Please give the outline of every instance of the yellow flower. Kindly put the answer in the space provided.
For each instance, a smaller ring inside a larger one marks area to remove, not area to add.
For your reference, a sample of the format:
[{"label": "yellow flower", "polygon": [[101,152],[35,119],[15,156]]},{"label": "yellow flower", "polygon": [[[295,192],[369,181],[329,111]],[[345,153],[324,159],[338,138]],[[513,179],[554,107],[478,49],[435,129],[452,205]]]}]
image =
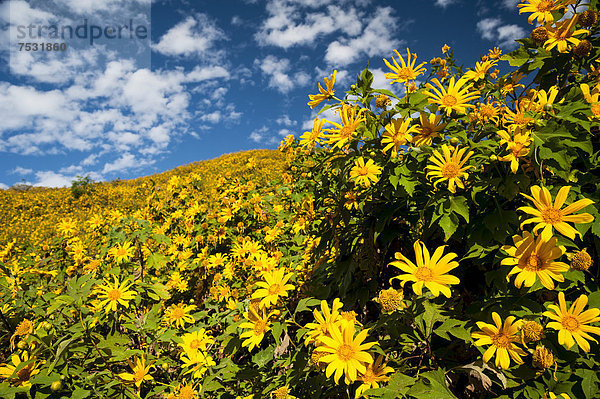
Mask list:
[{"label": "yellow flower", "polygon": [[524,1],[516,6],[520,9],[518,14],[527,13],[532,13],[528,18],[528,22],[532,25],[537,18],[537,23],[541,25],[554,23],[552,12],[564,7],[573,2],[569,0],[565,1],[557,0],[559,1],[551,0],[522,0]]},{"label": "yellow flower", "polygon": [[57,228],[62,235],[67,236],[71,236],[75,234],[77,227],[77,222],[70,218],[66,218],[68,219],[63,219],[59,224],[58,222]]},{"label": "yellow flower", "polygon": [[104,307],[106,313],[112,311],[116,311],[119,304],[127,308],[129,307],[129,301],[135,298],[136,292],[128,289],[134,283],[127,283],[125,279],[121,284],[115,275],[111,275],[113,280],[112,284],[105,279],[103,285],[96,286],[96,291],[100,299],[102,299],[98,306],[100,308]]},{"label": "yellow flower", "polygon": [[502,369],[509,369],[511,357],[515,363],[520,364],[524,363],[521,357],[528,355],[524,350],[514,344],[520,341],[518,334],[520,325],[520,321],[514,322],[516,317],[512,316],[507,317],[503,323],[499,315],[494,311],[492,315],[495,325],[479,322],[475,323],[481,331],[471,333],[472,338],[477,340],[473,343],[478,346],[487,345],[492,345],[484,352],[483,359],[484,362],[489,362],[496,353],[495,365]]},{"label": "yellow flower", "polygon": [[358,379],[362,384],[357,388],[356,393],[356,398],[360,397],[362,393],[369,389],[379,388],[379,382],[385,382],[389,380],[389,377],[385,375],[394,372],[394,369],[390,367],[385,363],[383,363],[383,356],[379,355],[374,363],[367,365],[365,373],[359,374]]},{"label": "yellow flower", "polygon": [[392,151],[392,157],[396,158],[400,147],[412,141],[412,137],[409,133],[418,131],[416,126],[409,126],[412,120],[410,117],[405,119],[393,119],[390,123],[385,126],[385,131],[382,138],[382,145],[384,145],[383,151],[384,153],[391,149]]},{"label": "yellow flower", "polygon": [[[555,394],[551,392],[549,392],[548,397],[550,399],[571,399],[569,395],[565,393],[559,394],[558,396]],[[546,395],[545,394],[544,399],[546,399]]]},{"label": "yellow flower", "polygon": [[333,148],[340,147],[340,148],[347,144],[353,137],[358,127],[365,119],[363,113],[365,109],[358,110],[358,106],[352,107],[347,104],[342,104],[342,107],[338,110],[342,124],[336,122],[326,121],[337,128],[335,129],[325,129],[329,134],[326,136],[328,144],[333,145]]},{"label": "yellow flower", "polygon": [[433,113],[428,114],[424,112],[420,112],[420,124],[417,128],[418,135],[413,137],[413,145],[418,146],[428,146],[432,144],[434,138],[439,137],[438,132],[442,130],[446,127],[447,123],[441,123],[441,115],[437,115]]},{"label": "yellow flower", "polygon": [[376,300],[382,307],[383,313],[391,313],[398,309],[404,308],[406,306],[403,300],[404,296],[402,291],[395,290],[393,287],[388,289],[380,291]]},{"label": "yellow flower", "polygon": [[14,342],[17,336],[23,336],[25,337],[34,332],[34,330],[33,323],[29,320],[27,319],[23,319],[17,326],[14,333],[11,337],[10,339],[10,343],[11,349],[14,349]]},{"label": "yellow flower", "polygon": [[350,179],[354,181],[356,185],[360,185],[364,187],[370,187],[371,183],[376,183],[379,179],[378,175],[381,174],[382,168],[374,163],[373,159],[369,159],[365,164],[363,157],[359,157],[354,163],[354,165],[350,171]]},{"label": "yellow flower", "polygon": [[116,263],[120,263],[129,261],[133,256],[135,249],[130,242],[126,242],[121,244],[117,243],[114,247],[110,248],[107,255],[111,256]]},{"label": "yellow flower", "polygon": [[341,323],[341,316],[339,312],[343,305],[339,298],[335,298],[331,309],[326,301],[322,299],[320,307],[322,312],[319,312],[317,308],[313,310],[313,315],[315,319],[316,323],[309,323],[304,327],[310,330],[305,338],[305,344],[307,345],[312,342],[318,342],[323,337],[332,337],[331,331],[337,328]]},{"label": "yellow flower", "polygon": [[560,233],[573,240],[576,234],[581,235],[580,233],[567,223],[589,223],[594,220],[593,216],[588,213],[584,213],[575,215],[571,214],[595,202],[588,199],[581,199],[563,209],[561,209],[566,200],[571,186],[562,187],[559,191],[553,206],[551,194],[546,187],[532,186],[531,191],[532,197],[522,193],[523,196],[533,202],[535,208],[526,206],[517,209],[535,217],[526,220],[521,223],[521,230],[525,224],[537,223],[533,230],[534,233],[543,228],[542,235],[547,241],[551,236],[554,228]]},{"label": "yellow flower", "polygon": [[244,316],[248,321],[244,323],[240,324],[239,328],[246,329],[250,329],[240,334],[240,338],[245,339],[242,343],[242,347],[248,346],[249,351],[251,351],[261,343],[265,333],[270,330],[269,324],[269,318],[274,312],[266,313],[265,307],[257,310],[250,306],[249,312],[244,313]]},{"label": "yellow flower", "polygon": [[570,50],[571,45],[577,46],[580,42],[580,40],[573,36],[589,33],[589,30],[581,29],[574,30],[575,25],[579,15],[574,15],[573,17],[557,23],[555,27],[547,27],[549,37],[544,44],[544,50],[549,51],[556,47],[560,53],[564,53]]},{"label": "yellow flower", "polygon": [[490,99],[488,99],[486,103],[481,102],[476,110],[475,115],[479,123],[483,124],[487,123],[492,122],[497,126],[500,120],[500,115],[502,111],[502,107],[499,107],[497,102]]},{"label": "yellow flower", "polygon": [[364,374],[368,365],[374,362],[372,356],[367,352],[376,342],[363,343],[367,336],[369,330],[363,330],[354,336],[355,331],[354,326],[350,326],[343,329],[339,327],[331,329],[331,337],[324,336],[320,339],[321,344],[317,349],[318,351],[328,353],[319,360],[327,364],[326,371],[327,379],[333,375],[337,385],[341,376],[344,375],[346,384],[350,384],[357,379],[359,373]]},{"label": "yellow flower", "polygon": [[294,285],[286,284],[293,275],[293,273],[285,274],[285,270],[281,267],[270,272],[263,273],[263,277],[264,281],[257,282],[257,284],[260,288],[255,291],[252,296],[252,299],[257,299],[262,298],[260,302],[260,307],[269,307],[276,304],[279,298],[288,296],[288,291],[294,289]]},{"label": "yellow flower", "polygon": [[542,345],[538,345],[535,350],[532,356],[532,364],[535,368],[542,369],[547,369],[552,366],[555,362],[553,353]]},{"label": "yellow flower", "polygon": [[306,104],[311,107],[311,109],[319,105],[320,103],[333,97],[335,92],[333,88],[335,81],[337,70],[335,70],[329,78],[325,77],[324,81],[326,88],[324,90],[319,82],[318,87],[320,94],[313,95],[309,95],[310,101]]},{"label": "yellow flower", "polygon": [[454,109],[458,114],[464,114],[467,108],[474,108],[474,105],[467,103],[479,97],[479,91],[469,91],[472,85],[463,86],[467,81],[467,79],[462,78],[455,82],[455,78],[454,76],[450,78],[447,90],[437,78],[432,79],[432,81],[438,88],[427,82],[426,86],[430,91],[425,91],[423,94],[430,97],[428,102],[438,104],[442,111],[445,111],[448,117]]},{"label": "yellow flower", "polygon": [[311,148],[320,143],[320,141],[324,136],[322,129],[326,119],[321,119],[315,118],[313,123],[313,127],[311,131],[307,131],[303,133],[300,139],[300,145],[303,147],[309,147]]},{"label": "yellow flower", "polygon": [[496,65],[496,61],[487,60],[489,61],[477,62],[474,69],[466,72],[463,77],[467,80],[478,81],[485,78],[486,75],[489,70]]},{"label": "yellow flower", "polygon": [[600,320],[600,309],[593,308],[583,311],[588,302],[588,297],[582,293],[567,311],[564,292],[559,292],[558,297],[559,301],[559,305],[552,304],[547,307],[555,313],[547,311],[542,314],[548,317],[554,321],[547,323],[547,328],[551,328],[559,331],[558,336],[558,344],[565,345],[570,349],[576,341],[578,346],[586,352],[590,352],[590,345],[588,340],[598,342],[588,333],[600,335],[600,328],[587,325]]},{"label": "yellow flower", "polygon": [[198,351],[206,351],[208,346],[214,344],[214,340],[210,334],[206,332],[204,328],[201,328],[200,330],[185,334],[181,337],[184,342],[179,344],[182,348],[185,353],[194,353]]},{"label": "yellow flower", "polygon": [[408,57],[406,63],[403,58],[395,48],[394,51],[399,58],[402,65],[402,67],[397,63],[393,56],[392,57],[393,65],[385,59],[383,59],[384,62],[394,73],[387,73],[384,75],[386,79],[392,79],[391,84],[398,82],[406,82],[410,80],[414,80],[425,72],[425,68],[423,66],[427,62],[423,62],[415,68],[417,56],[418,55],[414,54],[414,59],[411,60],[411,54],[409,49],[407,47]]},{"label": "yellow flower", "polygon": [[192,353],[185,353],[186,356],[182,355],[181,358],[185,368],[189,369],[183,374],[188,374],[192,373],[192,377],[198,379],[202,378],[202,377],[209,367],[215,366],[216,364],[211,356],[201,351],[197,351]]},{"label": "yellow flower", "polygon": [[436,180],[433,185],[435,189],[439,183],[445,180],[448,180],[448,190],[453,193],[456,193],[455,185],[464,190],[464,184],[462,180],[468,178],[466,171],[473,166],[464,166],[467,161],[475,152],[470,151],[463,157],[468,148],[456,149],[451,153],[451,150],[445,143],[442,147],[442,153],[435,149],[433,154],[428,160],[435,165],[429,165],[425,168],[430,170],[426,175],[429,179],[430,174]]},{"label": "yellow flower", "polygon": [[446,43],[442,48],[442,53],[445,54],[450,50],[450,45],[449,47]]},{"label": "yellow flower", "polygon": [[497,131],[497,134],[501,137],[500,144],[506,144],[509,152],[508,154],[499,158],[500,161],[506,162],[510,162],[511,171],[516,174],[519,164],[519,159],[529,155],[529,146],[531,143],[531,139],[530,132],[522,128],[514,126],[516,127],[512,130],[512,134],[503,130]]},{"label": "yellow flower", "polygon": [[184,329],[185,323],[189,323],[193,324],[195,321],[194,317],[187,313],[196,309],[195,305],[186,305],[182,303],[172,305],[164,312],[164,324],[174,324]]},{"label": "yellow flower", "polygon": [[556,246],[557,242],[556,236],[546,240],[541,235],[536,238],[528,232],[523,232],[522,236],[517,235],[513,236],[514,246],[506,245],[501,248],[507,252],[510,257],[506,258],[501,261],[501,265],[507,265],[514,266],[507,276],[507,281],[512,275],[517,274],[514,284],[517,288],[521,288],[523,284],[527,287],[532,287],[536,280],[539,279],[543,286],[550,290],[554,290],[554,284],[553,280],[563,282],[564,278],[561,273],[568,271],[569,267],[566,263],[554,261],[565,253],[566,249],[562,246]]},{"label": "yellow flower", "polygon": [[167,396],[167,399],[197,399],[199,396],[198,390],[202,390],[202,386],[197,382],[187,383],[185,379],[177,386],[174,393]]},{"label": "yellow flower", "polygon": [[[6,364],[0,364],[0,376],[4,379],[10,379],[12,386],[29,387],[32,385],[30,381],[31,377],[39,373],[36,362],[33,362],[23,367],[18,367],[22,364],[35,359],[35,357],[30,357],[27,352],[23,352],[21,357],[17,354],[12,354],[11,359],[12,365]],[[14,373],[16,375],[11,378]]]},{"label": "yellow flower", "polygon": [[[558,87],[553,86],[548,89],[548,93],[544,90],[540,90],[536,92],[532,106],[537,112],[543,112],[541,113],[549,112],[553,113],[552,106],[554,103],[557,95],[559,91]],[[559,103],[564,101],[564,99],[559,102]]]},{"label": "yellow flower", "polygon": [[591,106],[592,115],[589,119],[600,119],[600,84],[598,84],[593,88],[591,92],[590,91],[589,85],[585,84],[581,84],[580,87],[585,99]]},{"label": "yellow flower", "polygon": [[150,368],[153,362],[147,365],[144,357],[142,355],[141,359],[136,358],[133,364],[128,358],[127,362],[132,370],[132,373],[121,373],[117,375],[124,380],[129,382],[133,382],[139,390],[143,381],[150,381],[154,378],[149,374]]},{"label": "yellow flower", "polygon": [[401,286],[408,282],[414,282],[412,288],[416,295],[423,295],[422,290],[424,285],[428,289],[437,297],[441,293],[447,297],[450,297],[451,293],[449,285],[457,284],[461,281],[457,277],[445,274],[459,266],[458,262],[452,260],[458,256],[454,253],[449,253],[443,256],[445,246],[438,247],[431,258],[429,252],[424,243],[420,241],[416,241],[413,245],[416,259],[416,265],[401,253],[396,251],[395,255],[396,261],[391,262],[390,265],[396,267],[407,274],[396,276],[390,279],[390,282],[396,279],[401,280]]}]

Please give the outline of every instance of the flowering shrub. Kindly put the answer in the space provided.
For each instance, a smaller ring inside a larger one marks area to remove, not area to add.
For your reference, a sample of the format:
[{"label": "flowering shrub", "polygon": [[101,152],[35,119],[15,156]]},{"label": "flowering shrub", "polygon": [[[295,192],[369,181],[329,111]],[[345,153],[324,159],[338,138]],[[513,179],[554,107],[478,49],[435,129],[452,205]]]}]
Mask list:
[{"label": "flowering shrub", "polygon": [[[57,227],[45,226],[48,235],[13,241],[10,227],[0,257],[0,317],[3,345],[0,390],[1,397],[258,398],[596,398],[600,393],[599,378],[600,294],[598,280],[600,173],[599,107],[600,81],[597,1],[592,1],[584,11],[577,1],[525,0],[518,10],[539,26],[508,55],[494,48],[466,72],[459,68],[448,45],[427,66],[408,50],[407,59],[398,50],[388,61],[390,90],[372,89],[373,74],[366,68],[343,97],[335,86],[336,71],[325,79],[307,105],[330,110],[329,120],[318,115],[311,130],[282,142],[283,161],[270,160],[266,153],[237,155],[239,161],[223,177],[214,172],[172,174],[146,183],[133,208],[109,217],[92,213],[83,218],[60,218],[60,211],[44,210]],[[267,181],[260,169],[285,167],[276,180]],[[106,186],[100,185],[77,200],[94,201]],[[502,77],[497,68],[502,61],[510,72]]]}]

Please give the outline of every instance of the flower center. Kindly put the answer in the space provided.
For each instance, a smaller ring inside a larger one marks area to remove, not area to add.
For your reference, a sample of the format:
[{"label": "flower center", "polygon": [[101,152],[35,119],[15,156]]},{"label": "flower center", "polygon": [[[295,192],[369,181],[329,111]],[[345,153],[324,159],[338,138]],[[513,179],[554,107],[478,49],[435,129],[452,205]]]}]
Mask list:
[{"label": "flower center", "polygon": [[16,374],[19,381],[24,382],[29,381],[31,374],[32,369],[28,366],[18,371]]},{"label": "flower center", "polygon": [[126,256],[127,254],[127,250],[124,248],[118,248],[116,252],[118,256]]},{"label": "flower center", "polygon": [[600,116],[600,103],[594,103],[596,104],[592,104],[591,109],[592,113],[596,116]]},{"label": "flower center", "polygon": [[547,12],[552,10],[554,5],[554,1],[552,0],[543,0],[538,4],[538,8],[537,6],[539,12]]},{"label": "flower center", "polygon": [[441,173],[443,177],[448,179],[458,177],[460,169],[457,163],[455,162],[449,162],[445,164],[444,164],[441,169]]},{"label": "flower center", "polygon": [[369,169],[365,166],[361,168],[360,168],[358,172],[359,175],[363,176],[367,176],[369,173]]},{"label": "flower center", "polygon": [[492,106],[486,105],[482,105],[480,109],[480,111],[481,115],[488,118],[494,116],[495,112],[495,110]]},{"label": "flower center", "polygon": [[180,388],[179,392],[178,399],[193,399],[195,396],[195,392],[192,388],[188,386],[184,386]]},{"label": "flower center", "polygon": [[343,344],[338,348],[337,353],[339,357],[340,358],[345,361],[352,359],[354,352],[351,346],[347,345],[348,344]]},{"label": "flower center", "polygon": [[447,107],[451,107],[455,105],[458,101],[456,97],[452,95],[448,94],[444,96],[443,96],[441,100],[442,104]]},{"label": "flower center", "polygon": [[412,76],[412,70],[408,67],[404,67],[400,69],[397,75],[399,79],[407,80],[411,78]]},{"label": "flower center", "polygon": [[171,314],[171,317],[174,319],[181,319],[185,314],[184,309],[180,307],[175,307],[177,308],[174,308]]},{"label": "flower center", "polygon": [[367,367],[367,368],[361,379],[364,383],[371,383],[376,381],[376,376],[373,372],[372,368],[371,367]]},{"label": "flower center", "polygon": [[137,381],[143,381],[144,378],[146,374],[144,369],[142,367],[134,372],[134,379]]},{"label": "flower center", "polygon": [[345,126],[344,126],[340,129],[339,134],[340,138],[345,139],[350,139],[354,133],[355,132],[355,128],[351,125],[347,125]]},{"label": "flower center", "polygon": [[492,340],[494,345],[499,348],[507,348],[511,345],[511,341],[510,340],[505,334],[501,333],[496,335],[492,338]]},{"label": "flower center", "polygon": [[265,333],[266,331],[266,323],[260,320],[255,322],[254,331],[255,335],[261,335]]},{"label": "flower center", "polygon": [[113,289],[108,292],[108,299],[112,301],[116,301],[120,299],[122,294],[120,290],[118,289]]},{"label": "flower center", "polygon": [[531,271],[537,271],[543,268],[543,261],[540,256],[536,254],[531,254],[527,259],[525,269]]},{"label": "flower center", "polygon": [[541,212],[541,215],[545,223],[550,224],[554,224],[562,221],[562,215],[560,210],[553,208],[548,208]]},{"label": "flower center", "polygon": [[202,343],[200,340],[196,339],[195,339],[191,341],[189,346],[190,346],[191,349],[196,349],[200,347]]},{"label": "flower center", "polygon": [[268,292],[270,296],[271,295],[274,295],[280,292],[281,288],[282,287],[278,284],[272,284],[269,288]]},{"label": "flower center", "polygon": [[418,267],[414,274],[417,279],[423,281],[431,281],[433,278],[433,273],[431,269],[427,267]]},{"label": "flower center", "polygon": [[564,328],[571,332],[578,330],[579,326],[579,322],[575,317],[568,315],[564,317],[563,316],[561,323]]}]

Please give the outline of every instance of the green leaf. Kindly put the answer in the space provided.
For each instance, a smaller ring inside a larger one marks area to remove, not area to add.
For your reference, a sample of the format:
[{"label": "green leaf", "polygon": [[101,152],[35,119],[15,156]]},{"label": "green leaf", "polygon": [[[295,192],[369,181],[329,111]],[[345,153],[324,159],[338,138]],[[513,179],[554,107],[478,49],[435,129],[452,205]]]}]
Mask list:
[{"label": "green leaf", "polygon": [[303,311],[311,310],[310,308],[318,305],[322,302],[320,300],[310,297],[309,298],[305,298],[300,300],[295,310],[294,314],[296,314]]},{"label": "green leaf", "polygon": [[417,382],[408,392],[409,395],[416,398],[431,399],[458,399],[450,390],[447,386],[446,383],[445,373],[441,370],[434,370],[436,371],[431,371],[421,374],[421,378]]},{"label": "green leaf", "polygon": [[269,347],[259,352],[252,357],[252,362],[258,366],[259,367],[263,367],[269,362],[273,359],[274,352],[274,348],[273,347]]},{"label": "green leaf", "polygon": [[597,395],[600,391],[598,388],[598,376],[596,371],[591,370],[587,369],[583,369],[576,374],[582,378],[581,385],[583,393],[584,392],[586,399],[590,399],[597,398]]},{"label": "green leaf", "polygon": [[449,198],[450,205],[450,209],[454,212],[463,217],[463,218],[468,224],[469,220],[469,209],[466,198],[462,196],[457,197],[453,196]]},{"label": "green leaf", "polygon": [[71,399],[83,399],[88,397],[91,393],[91,391],[86,390],[82,388],[76,388],[71,395]]},{"label": "green leaf", "polygon": [[458,227],[459,223],[458,217],[453,213],[449,214],[445,214],[439,219],[438,224],[443,230],[445,235],[446,242],[456,231]]},{"label": "green leaf", "polygon": [[435,334],[447,340],[452,340],[449,334],[468,342],[472,340],[471,339],[470,333],[466,330],[465,326],[467,322],[454,319],[447,319],[439,326],[434,330]]}]

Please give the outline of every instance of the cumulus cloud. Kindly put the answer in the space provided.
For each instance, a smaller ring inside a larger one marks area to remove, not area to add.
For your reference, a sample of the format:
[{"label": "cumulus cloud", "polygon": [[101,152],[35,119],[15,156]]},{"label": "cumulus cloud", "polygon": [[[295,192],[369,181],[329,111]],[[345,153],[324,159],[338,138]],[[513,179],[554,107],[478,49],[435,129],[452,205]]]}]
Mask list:
[{"label": "cumulus cloud", "polygon": [[21,167],[22,166],[17,166],[9,173],[13,174],[17,174],[23,176],[31,174],[34,172],[33,169]]},{"label": "cumulus cloud", "polygon": [[330,5],[319,11],[312,10],[306,11],[305,7],[313,8],[326,5],[329,1],[316,0],[310,1],[270,0],[266,6],[269,16],[262,24],[255,36],[260,45],[271,45],[287,49],[294,46],[313,44],[317,39],[333,33],[338,32],[353,36],[358,34],[361,30],[360,15],[355,7],[346,4],[343,8],[337,5]]},{"label": "cumulus cloud", "polygon": [[521,1],[519,0],[502,0],[502,5],[506,8],[511,10],[515,10],[517,8],[517,4]]},{"label": "cumulus cloud", "polygon": [[445,8],[457,2],[457,0],[435,0],[435,5],[440,7]]},{"label": "cumulus cloud", "polygon": [[293,89],[293,88],[306,85],[310,80],[310,76],[305,72],[301,71],[294,73],[291,72],[290,60],[285,58],[278,58],[273,55],[269,55],[262,60],[255,60],[255,64],[268,79],[268,86],[277,90],[282,93],[286,93]]},{"label": "cumulus cloud", "polygon": [[520,26],[513,24],[503,24],[501,18],[486,18],[479,21],[476,27],[482,38],[492,41],[494,44],[507,49],[514,48],[519,44],[514,41],[526,36],[525,30]]},{"label": "cumulus cloud", "polygon": [[331,65],[348,65],[364,57],[364,55],[371,57],[378,55],[385,55],[391,52],[395,48],[400,46],[401,42],[394,35],[397,24],[397,18],[393,16],[394,10],[390,7],[379,7],[368,24],[359,36],[349,39],[347,38],[334,41],[330,43],[326,51],[325,60]]},{"label": "cumulus cloud", "polygon": [[157,44],[153,45],[154,50],[164,55],[171,56],[200,56],[204,58],[209,55],[216,56],[219,52],[214,49],[215,42],[226,39],[224,32],[212,21],[205,14],[198,14],[195,16],[190,16],[170,29],[162,36]]},{"label": "cumulus cloud", "polygon": [[270,130],[266,126],[262,126],[262,127],[251,132],[250,136],[249,134],[249,139],[255,143],[259,143],[263,142],[269,131]]},{"label": "cumulus cloud", "polygon": [[8,186],[7,185],[0,182],[0,189],[8,189]]}]

